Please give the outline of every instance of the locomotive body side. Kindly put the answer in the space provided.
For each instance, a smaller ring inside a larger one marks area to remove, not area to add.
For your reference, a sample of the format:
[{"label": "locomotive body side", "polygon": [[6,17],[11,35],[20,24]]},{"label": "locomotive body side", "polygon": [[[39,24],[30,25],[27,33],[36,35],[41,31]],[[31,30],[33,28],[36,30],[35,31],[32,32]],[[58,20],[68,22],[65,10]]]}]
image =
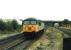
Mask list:
[{"label": "locomotive body side", "polygon": [[43,22],[40,21],[39,28],[38,26],[38,31],[40,31],[44,30],[44,26],[45,26]]}]

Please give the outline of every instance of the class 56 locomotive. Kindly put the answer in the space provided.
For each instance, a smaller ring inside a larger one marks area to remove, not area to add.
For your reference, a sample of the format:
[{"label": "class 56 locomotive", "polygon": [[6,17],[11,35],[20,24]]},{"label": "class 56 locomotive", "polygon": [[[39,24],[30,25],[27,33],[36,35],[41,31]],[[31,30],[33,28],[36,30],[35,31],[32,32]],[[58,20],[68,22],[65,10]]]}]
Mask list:
[{"label": "class 56 locomotive", "polygon": [[34,18],[29,18],[22,21],[22,32],[38,32],[44,30],[44,26],[45,26],[44,22],[40,21],[41,20],[37,20]]}]

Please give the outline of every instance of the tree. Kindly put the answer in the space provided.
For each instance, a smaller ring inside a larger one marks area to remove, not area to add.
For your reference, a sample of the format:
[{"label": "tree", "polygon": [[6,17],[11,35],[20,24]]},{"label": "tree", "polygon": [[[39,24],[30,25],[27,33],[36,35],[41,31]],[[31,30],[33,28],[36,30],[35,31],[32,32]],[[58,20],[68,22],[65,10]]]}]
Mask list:
[{"label": "tree", "polygon": [[69,23],[69,20],[68,19],[64,19],[63,23],[65,27],[67,27]]},{"label": "tree", "polygon": [[12,26],[11,25],[11,21],[8,20],[5,25],[6,25],[6,30],[10,31],[13,30]]},{"label": "tree", "polygon": [[69,22],[69,20],[68,19],[64,19],[63,23],[66,24],[70,23]]},{"label": "tree", "polygon": [[17,21],[14,19],[11,21],[11,27],[14,29],[12,30],[17,30],[19,25]]},{"label": "tree", "polygon": [[7,20],[7,21],[0,19],[0,30],[2,31],[6,30],[7,31],[16,31],[14,30],[19,31],[21,29],[21,25],[19,24],[18,23],[15,19],[11,20]]},{"label": "tree", "polygon": [[6,28],[5,22],[1,19],[0,20],[0,30],[5,30]]}]

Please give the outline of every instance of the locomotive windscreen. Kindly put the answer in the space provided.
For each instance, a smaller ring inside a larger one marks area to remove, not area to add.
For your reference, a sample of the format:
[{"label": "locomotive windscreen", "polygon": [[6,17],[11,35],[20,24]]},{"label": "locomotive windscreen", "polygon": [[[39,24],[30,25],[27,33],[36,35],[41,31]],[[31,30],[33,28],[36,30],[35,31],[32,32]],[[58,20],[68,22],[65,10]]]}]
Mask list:
[{"label": "locomotive windscreen", "polygon": [[23,25],[24,24],[37,24],[37,22],[35,21],[24,21]]}]

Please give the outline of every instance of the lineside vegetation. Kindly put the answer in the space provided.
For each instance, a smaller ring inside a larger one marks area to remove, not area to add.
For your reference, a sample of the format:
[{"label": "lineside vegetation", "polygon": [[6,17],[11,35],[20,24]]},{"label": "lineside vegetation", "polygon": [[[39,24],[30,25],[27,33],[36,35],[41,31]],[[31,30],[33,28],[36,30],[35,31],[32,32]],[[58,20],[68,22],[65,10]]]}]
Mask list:
[{"label": "lineside vegetation", "polygon": [[0,30],[0,34],[3,34],[1,32],[13,32],[17,31],[15,32],[20,31],[21,27],[21,26],[17,21],[16,19],[10,20],[6,20],[6,21],[2,19],[0,19]]}]

